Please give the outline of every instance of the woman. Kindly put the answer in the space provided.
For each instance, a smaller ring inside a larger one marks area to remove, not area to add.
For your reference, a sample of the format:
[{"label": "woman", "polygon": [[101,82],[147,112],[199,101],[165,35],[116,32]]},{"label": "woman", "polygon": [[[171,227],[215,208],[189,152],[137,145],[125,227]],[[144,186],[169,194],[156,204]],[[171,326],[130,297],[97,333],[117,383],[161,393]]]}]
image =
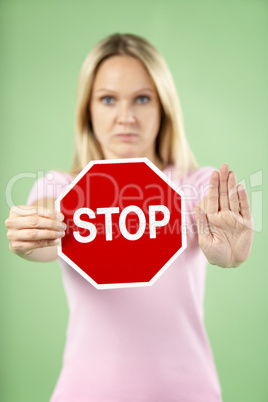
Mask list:
[{"label": "woman", "polygon": [[[108,290],[98,291],[62,260],[59,259],[70,310],[70,315],[62,370],[51,401],[136,401],[164,402],[175,401],[213,402],[221,400],[220,388],[209,343],[203,323],[203,297],[207,259],[210,263],[224,267],[236,267],[246,260],[250,252],[253,233],[253,224],[245,189],[236,183],[235,175],[225,163],[218,172],[210,168],[198,168],[185,138],[181,110],[173,81],[167,65],[155,48],[144,39],[134,35],[114,34],[97,44],[83,64],[79,77],[76,112],[76,137],[74,163],[71,174],[53,171],[35,183],[28,200],[28,206],[12,207],[6,223],[11,251],[28,260],[49,261],[58,258],[56,245],[66,230],[63,216],[54,211],[54,201],[90,160],[138,157],[147,157],[183,188],[186,196],[187,248],[152,287]],[[210,183],[206,198],[204,188]]]}]

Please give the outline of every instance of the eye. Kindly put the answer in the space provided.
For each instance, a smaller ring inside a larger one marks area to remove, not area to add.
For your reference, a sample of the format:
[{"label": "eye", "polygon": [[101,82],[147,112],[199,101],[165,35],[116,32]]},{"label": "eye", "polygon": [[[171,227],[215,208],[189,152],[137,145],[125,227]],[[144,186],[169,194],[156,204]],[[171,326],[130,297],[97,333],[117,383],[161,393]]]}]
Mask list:
[{"label": "eye", "polygon": [[148,96],[142,95],[140,96],[138,96],[137,99],[137,103],[141,104],[145,104],[149,102],[150,98]]},{"label": "eye", "polygon": [[107,104],[105,105],[110,105],[114,103],[114,98],[110,96],[105,96],[101,98],[102,103]]}]

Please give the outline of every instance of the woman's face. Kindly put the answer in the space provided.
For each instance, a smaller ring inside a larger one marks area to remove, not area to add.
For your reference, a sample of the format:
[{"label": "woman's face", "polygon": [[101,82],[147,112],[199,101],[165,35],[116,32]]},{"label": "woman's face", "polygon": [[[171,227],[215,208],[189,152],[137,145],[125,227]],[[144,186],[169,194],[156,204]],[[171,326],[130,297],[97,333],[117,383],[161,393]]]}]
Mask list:
[{"label": "woman's face", "polygon": [[159,98],[153,82],[144,66],[139,60],[129,56],[125,55],[123,56],[114,56],[104,61],[100,66],[96,74],[93,85],[90,106],[90,112],[93,130],[94,134],[100,143],[106,159],[137,157],[147,157],[155,163],[157,163],[155,151],[155,142],[160,126],[161,112]]}]

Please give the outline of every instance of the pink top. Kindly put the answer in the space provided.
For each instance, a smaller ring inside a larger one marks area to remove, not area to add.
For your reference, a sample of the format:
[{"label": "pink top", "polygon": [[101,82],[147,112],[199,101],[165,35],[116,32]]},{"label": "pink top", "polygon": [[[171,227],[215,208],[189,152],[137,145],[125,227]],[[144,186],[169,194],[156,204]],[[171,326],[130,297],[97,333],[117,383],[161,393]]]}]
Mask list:
[{"label": "pink top", "polygon": [[[70,311],[62,370],[50,402],[221,402],[221,392],[209,342],[203,322],[203,303],[207,260],[198,246],[197,231],[192,210],[197,201],[204,196],[212,169],[209,167],[197,169],[182,180],[176,178],[174,168],[169,166],[164,172],[177,185],[183,190],[186,198],[187,248],[151,287],[104,290],[97,290],[64,261],[59,258],[59,263],[62,269],[63,280]],[[40,198],[57,198],[72,181],[70,174],[50,171],[46,176],[35,183],[28,198],[28,205]]]}]

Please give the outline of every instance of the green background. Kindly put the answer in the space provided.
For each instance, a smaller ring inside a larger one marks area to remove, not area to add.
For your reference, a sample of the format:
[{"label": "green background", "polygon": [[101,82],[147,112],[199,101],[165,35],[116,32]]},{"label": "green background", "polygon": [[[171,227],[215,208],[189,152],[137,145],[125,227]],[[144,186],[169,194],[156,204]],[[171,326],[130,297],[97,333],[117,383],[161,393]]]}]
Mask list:
[{"label": "green background", "polygon": [[51,169],[69,170],[72,158],[75,92],[79,69],[87,53],[100,39],[114,32],[130,32],[144,36],[160,50],[169,64],[181,99],[187,136],[200,165],[220,166],[225,161],[247,187],[256,225],[253,249],[249,260],[237,269],[223,269],[208,265],[205,305],[205,321],[221,383],[224,402],[268,402],[267,386],[268,364],[267,282],[268,276],[265,254],[267,239],[267,99],[268,86],[267,75],[268,2],[264,0],[218,1],[157,1],[45,1],[1,0],[0,5],[0,61],[1,204],[1,343],[1,369],[0,400],[6,402],[48,402],[60,370],[68,312],[59,268],[56,262],[46,264],[29,262],[14,255],[9,251],[4,222],[8,215],[11,198],[14,204],[24,204],[33,182],[33,178],[22,178],[12,183],[20,173],[35,176]]}]

